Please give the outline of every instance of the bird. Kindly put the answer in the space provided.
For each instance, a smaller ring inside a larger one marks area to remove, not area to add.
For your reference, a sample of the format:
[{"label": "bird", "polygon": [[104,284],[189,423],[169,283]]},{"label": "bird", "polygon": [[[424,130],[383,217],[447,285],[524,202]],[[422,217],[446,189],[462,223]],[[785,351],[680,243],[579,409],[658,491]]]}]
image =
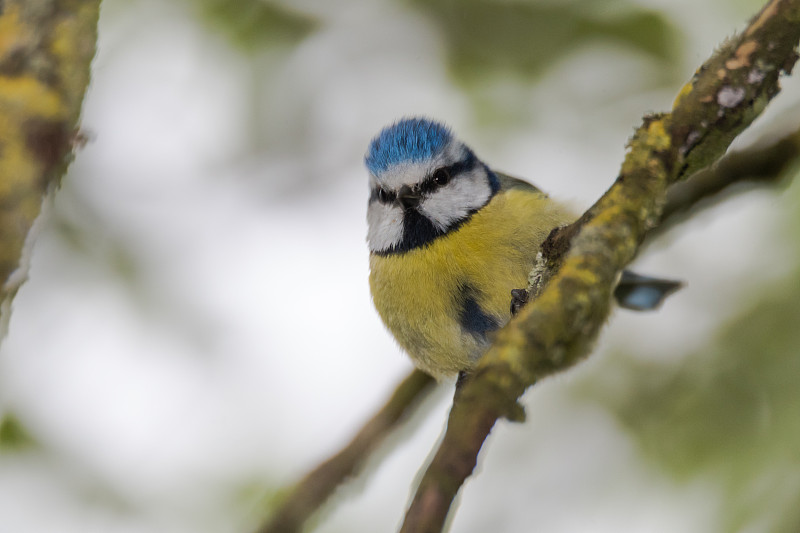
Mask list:
[{"label": "bird", "polygon": [[[489,167],[443,123],[424,117],[406,117],[386,126],[371,140],[364,158],[370,189],[367,211],[370,289],[373,302],[382,321],[417,368],[440,380],[455,375],[462,377],[472,369],[490,345],[493,333],[511,320],[511,291],[527,286],[528,275],[534,265],[539,247],[553,229],[574,222],[576,215],[535,186]],[[665,297],[679,287],[681,283],[624,272],[614,294],[620,306],[641,310],[656,309]]]}]

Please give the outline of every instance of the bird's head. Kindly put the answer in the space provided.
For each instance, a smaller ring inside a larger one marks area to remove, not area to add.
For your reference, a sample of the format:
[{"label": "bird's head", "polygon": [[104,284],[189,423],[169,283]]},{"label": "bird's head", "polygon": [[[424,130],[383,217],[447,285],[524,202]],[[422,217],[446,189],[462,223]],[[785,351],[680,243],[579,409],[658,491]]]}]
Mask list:
[{"label": "bird's head", "polygon": [[423,118],[405,118],[383,129],[371,142],[365,157],[365,163],[369,171],[370,193],[368,209],[368,244],[372,252],[381,253],[403,252],[423,246],[460,225],[479,209],[487,204],[499,187],[498,178],[474,154],[466,145],[454,137],[450,129],[440,123]]}]

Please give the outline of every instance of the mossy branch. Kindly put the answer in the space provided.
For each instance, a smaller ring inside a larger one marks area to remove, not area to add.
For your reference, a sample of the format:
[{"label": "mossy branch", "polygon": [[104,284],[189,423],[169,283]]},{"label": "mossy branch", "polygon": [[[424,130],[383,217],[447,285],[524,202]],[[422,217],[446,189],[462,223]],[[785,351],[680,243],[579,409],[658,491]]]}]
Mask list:
[{"label": "mossy branch", "polygon": [[23,257],[26,242],[34,222],[40,212],[44,195],[59,182],[72,157],[81,105],[89,80],[90,66],[95,50],[100,0],[7,0],[0,3],[0,303],[0,339],[9,318],[11,300],[27,274],[27,266]]},{"label": "mossy branch", "polygon": [[526,389],[544,377],[572,366],[587,355],[609,312],[612,287],[621,270],[632,260],[645,235],[660,222],[668,186],[719,159],[736,136],[743,131],[779,91],[779,75],[790,71],[797,58],[795,48],[800,37],[800,0],[772,0],[752,19],[744,32],[724,44],[699,70],[679,94],[671,113],[646,117],[634,135],[617,181],[572,227],[570,243],[558,270],[536,299],[499,332],[494,343],[480,361],[472,377],[465,382],[451,409],[446,434],[421,480],[400,531],[422,533],[441,531],[456,493],[473,470],[485,439],[499,417],[520,421],[525,413],[516,401]]}]

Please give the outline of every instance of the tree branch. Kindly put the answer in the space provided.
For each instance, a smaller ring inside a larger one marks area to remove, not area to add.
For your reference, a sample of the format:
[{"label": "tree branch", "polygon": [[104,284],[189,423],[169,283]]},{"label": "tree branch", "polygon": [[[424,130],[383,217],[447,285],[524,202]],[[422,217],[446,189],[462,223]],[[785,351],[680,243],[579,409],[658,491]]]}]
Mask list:
[{"label": "tree branch", "polygon": [[725,155],[717,164],[698,172],[685,181],[676,183],[669,188],[662,214],[662,223],[648,234],[648,240],[655,238],[663,232],[700,211],[724,200],[733,193],[745,191],[760,185],[781,185],[786,169],[800,158],[800,128],[794,132],[764,146],[758,146]]},{"label": "tree branch", "polygon": [[318,508],[330,497],[338,486],[348,478],[356,474],[383,440],[413,413],[415,409],[434,388],[436,383],[434,379],[419,370],[415,370],[399,384],[389,400],[362,428],[344,448],[309,473],[296,485],[273,513],[269,521],[262,525],[257,533],[291,533],[300,531],[305,523]]},{"label": "tree branch", "polygon": [[0,3],[0,139],[0,302],[0,339],[4,336],[13,297],[28,273],[23,250],[32,226],[39,214],[44,194],[58,184],[72,157],[81,105],[89,79],[91,60],[95,52],[99,0],[8,0]]},{"label": "tree branch", "polygon": [[617,181],[576,223],[570,246],[560,267],[540,295],[499,332],[494,343],[480,361],[473,377],[465,382],[451,410],[445,437],[422,479],[400,531],[422,533],[441,531],[456,493],[474,469],[481,446],[499,417],[522,420],[524,412],[516,401],[526,388],[544,377],[572,366],[587,355],[609,311],[611,290],[620,271],[631,261],[646,233],[660,222],[668,185],[718,160],[738,133],[745,129],[779,91],[778,75],[790,71],[798,56],[794,50],[800,36],[800,0],[772,0],[753,18],[744,33],[724,44],[697,72],[692,81],[682,89],[670,114],[648,116],[634,135]]}]

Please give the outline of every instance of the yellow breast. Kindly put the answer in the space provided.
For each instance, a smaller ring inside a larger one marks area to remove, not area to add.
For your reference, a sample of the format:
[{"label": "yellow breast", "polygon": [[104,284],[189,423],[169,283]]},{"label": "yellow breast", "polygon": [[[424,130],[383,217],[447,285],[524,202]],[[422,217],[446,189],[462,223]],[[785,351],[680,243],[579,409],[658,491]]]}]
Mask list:
[{"label": "yellow breast", "polygon": [[566,210],[538,191],[518,188],[497,193],[489,203],[458,228],[422,247],[400,254],[382,255],[370,254],[370,285],[375,305],[383,321],[419,368],[439,378],[472,367],[486,349],[489,340],[464,325],[465,305],[477,305],[480,311],[502,327],[510,318],[510,291],[515,288],[524,288],[540,245],[553,228],[571,220]]}]

